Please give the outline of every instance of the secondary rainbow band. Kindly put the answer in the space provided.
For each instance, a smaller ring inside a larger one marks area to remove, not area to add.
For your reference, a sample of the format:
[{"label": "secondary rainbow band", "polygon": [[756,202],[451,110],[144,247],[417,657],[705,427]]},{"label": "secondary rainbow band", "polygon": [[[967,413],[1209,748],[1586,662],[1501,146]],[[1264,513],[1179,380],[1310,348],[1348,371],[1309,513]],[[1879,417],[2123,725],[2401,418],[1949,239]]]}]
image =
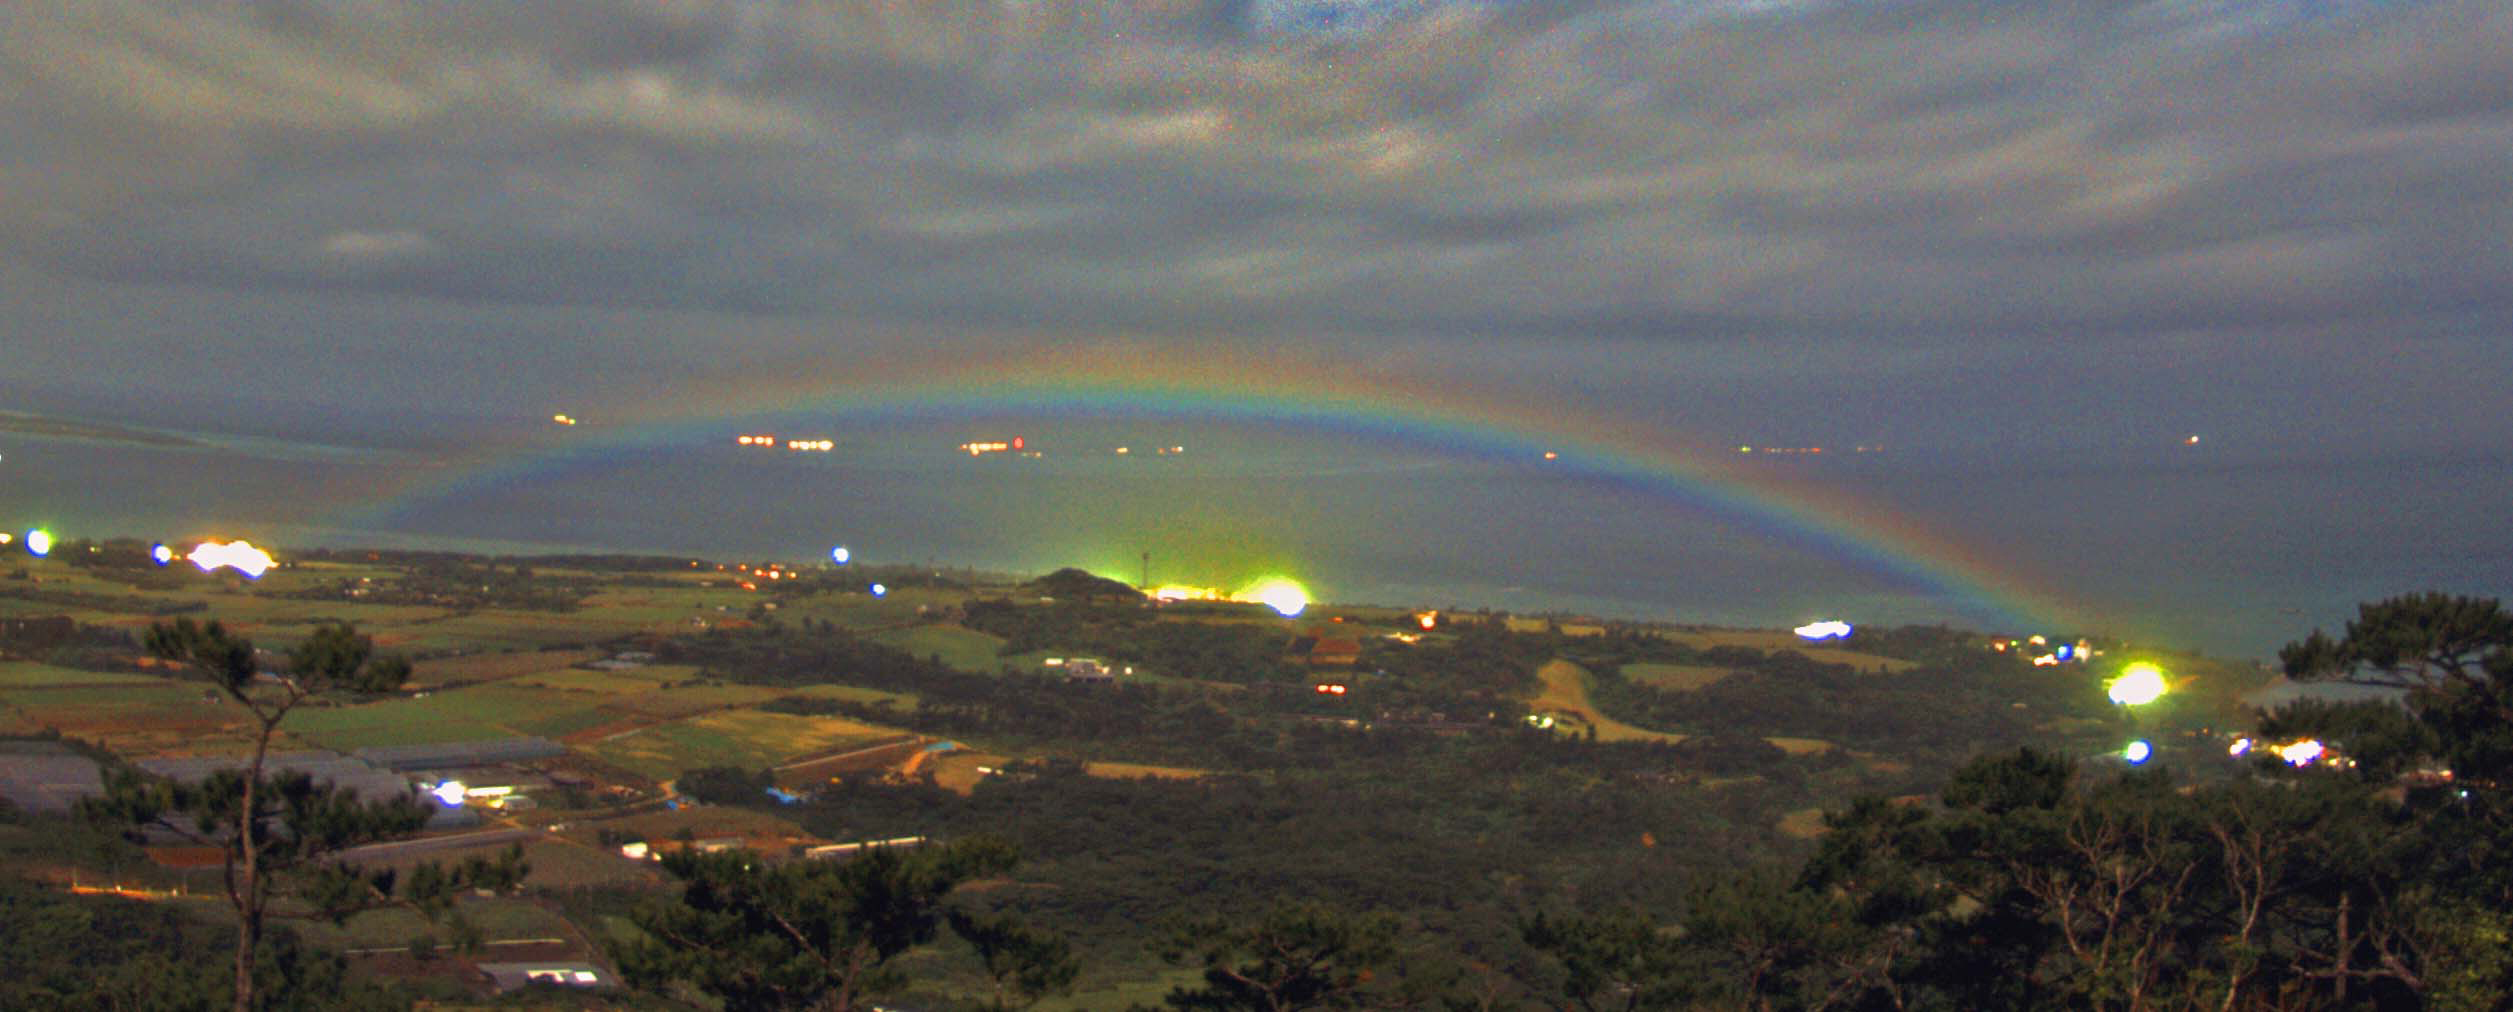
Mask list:
[{"label": "secondary rainbow band", "polygon": [[748,420],[805,417],[821,423],[1089,412],[1101,416],[1213,420],[1299,427],[1504,460],[1534,460],[1551,451],[1570,474],[1618,483],[1709,512],[1954,602],[1968,615],[2012,622],[2015,629],[2074,630],[2076,609],[1952,541],[1839,494],[1801,487],[1712,449],[1676,444],[1661,431],[1549,403],[1516,403],[1495,394],[1323,374],[1320,369],[1195,364],[1129,354],[1119,365],[1087,369],[1029,359],[987,359],[868,370],[859,363],[835,382],[796,370],[789,381],[732,383],[685,413],[606,429],[568,428],[563,441],[468,463],[398,491],[351,518],[351,527],[390,521],[425,504],[507,484],[603,467],[654,447],[729,442]]}]

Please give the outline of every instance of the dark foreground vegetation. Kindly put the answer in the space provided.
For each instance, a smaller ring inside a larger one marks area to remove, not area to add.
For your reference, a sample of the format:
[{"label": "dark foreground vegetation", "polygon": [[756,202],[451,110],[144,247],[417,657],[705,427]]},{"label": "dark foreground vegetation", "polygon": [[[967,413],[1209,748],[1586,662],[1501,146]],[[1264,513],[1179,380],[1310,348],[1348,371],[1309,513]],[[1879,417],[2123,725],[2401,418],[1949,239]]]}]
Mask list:
[{"label": "dark foreground vegetation", "polygon": [[[658,839],[660,885],[542,889],[635,990],[507,994],[502,1007],[1396,1009],[2488,1009],[2513,997],[2513,619],[2496,602],[2424,595],[2367,605],[2341,636],[2312,635],[2283,654],[2289,677],[2392,685],[2399,703],[2299,703],[2265,716],[2172,702],[2133,713],[2105,701],[2095,667],[2042,668],[1950,629],[1867,630],[1832,651],[1750,647],[1658,626],[1580,629],[1457,615],[1415,636],[1404,614],[1291,624],[1227,609],[1165,612],[1084,574],[1006,594],[932,585],[928,622],[1002,646],[987,665],[897,646],[896,628],[821,605],[848,590],[834,578],[782,580],[743,614],[620,639],[588,657],[642,655],[686,684],[780,721],[839,716],[922,743],[1001,757],[974,781],[944,783],[925,765],[797,785],[770,768],[681,769],[675,801],[751,813],[829,841],[914,840],[832,861]],[[536,889],[520,856],[382,871],[340,861],[348,847],[415,833],[423,813],[406,801],[364,802],[262,766],[261,755],[298,720],[412,699],[410,668],[343,623],[312,623],[294,649],[262,656],[225,626],[155,621],[143,637],[80,624],[13,626],[63,671],[123,672],[139,651],[254,719],[238,771],[187,786],[117,770],[80,819],[9,812],[0,845],[16,867],[146,868],[126,835],[203,844],[223,861],[210,905],[64,892],[56,879],[0,883],[0,1008],[384,1008],[461,998],[306,943],[292,927],[387,905],[427,913],[434,934],[399,959],[478,947],[457,896]],[[321,588],[330,598],[444,572],[541,617],[677,573],[684,560],[633,568],[629,583],[560,565],[428,558]],[[1050,653],[1142,666],[1147,674],[1106,684],[1058,675],[1027,659]],[[1578,664],[1596,721],[1565,734],[1555,680],[1562,660]],[[1350,637],[1358,652],[1325,665],[1284,643]],[[2158,758],[2139,768],[2118,758],[2127,737],[2152,738]],[[2271,750],[2307,740],[2324,750],[2299,766]],[[1640,736],[1599,733],[1608,719],[1650,730]]]}]

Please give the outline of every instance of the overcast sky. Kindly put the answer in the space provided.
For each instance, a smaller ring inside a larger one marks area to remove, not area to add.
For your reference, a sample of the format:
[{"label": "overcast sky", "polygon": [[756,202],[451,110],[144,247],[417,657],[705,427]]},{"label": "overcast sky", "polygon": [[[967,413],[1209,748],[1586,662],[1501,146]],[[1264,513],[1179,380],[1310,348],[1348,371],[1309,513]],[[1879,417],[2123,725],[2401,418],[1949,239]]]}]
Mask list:
[{"label": "overcast sky", "polygon": [[1283,0],[450,3],[133,3],[33,0],[0,12],[0,399],[58,409],[64,396],[121,406],[207,381],[220,399],[351,404],[378,413],[531,414],[584,392],[662,386],[697,366],[781,368],[909,347],[987,351],[1072,340],[1427,364],[1460,382],[1546,387],[1706,433],[1921,442],[2075,435],[2133,442],[2189,428],[2269,443],[2393,452],[2506,444],[2513,269],[2513,3],[2474,2],[1892,0]]}]

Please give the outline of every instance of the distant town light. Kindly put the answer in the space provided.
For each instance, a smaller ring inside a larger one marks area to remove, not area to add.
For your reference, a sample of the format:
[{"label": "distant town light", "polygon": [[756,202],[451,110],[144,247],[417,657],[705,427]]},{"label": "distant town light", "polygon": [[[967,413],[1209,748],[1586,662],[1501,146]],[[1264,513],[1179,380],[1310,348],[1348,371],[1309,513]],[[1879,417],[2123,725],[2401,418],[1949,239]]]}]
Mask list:
[{"label": "distant town light", "polygon": [[2151,663],[2140,662],[2131,665],[2106,686],[2107,696],[2117,704],[2135,706],[2153,702],[2167,692],[2168,688],[2163,671]]},{"label": "distant town light", "polygon": [[1853,632],[1850,623],[1837,620],[1824,620],[1797,627],[1794,632],[1798,637],[1811,641],[1817,641],[1847,637]]},{"label": "distant town light", "polygon": [[1422,630],[1431,631],[1435,629],[1439,620],[1439,614],[1435,609],[1418,613],[1414,617]]},{"label": "distant town light", "polygon": [[838,545],[833,548],[830,554],[833,564],[841,566],[848,564],[851,559],[851,553],[848,547],[844,545]]},{"label": "distant town light", "polygon": [[2307,765],[2322,757],[2327,749],[2321,743],[2311,738],[2279,747],[2276,751],[2280,758],[2294,766],[2302,766]]},{"label": "distant town light", "polygon": [[2132,740],[2122,751],[2122,758],[2131,765],[2139,765],[2144,763],[2152,757],[2153,751],[2150,743],[2143,740]]},{"label": "distant town light", "polygon": [[169,565],[174,558],[172,550],[162,543],[152,545],[151,558],[157,565],[162,566]]},{"label": "distant town light", "polygon": [[2239,737],[2228,746],[2228,755],[2234,757],[2240,757],[2249,753],[2254,745],[2253,739],[2246,737]]},{"label": "distant town light", "polygon": [[446,780],[430,790],[431,794],[447,807],[460,807],[464,802],[468,789],[465,784],[457,780]]},{"label": "distant town light", "polygon": [[27,531],[24,537],[24,545],[29,554],[39,557],[47,556],[54,546],[53,536],[47,529],[35,528]]},{"label": "distant town light", "polygon": [[272,557],[246,540],[238,540],[230,543],[205,542],[196,547],[188,557],[201,571],[210,572],[222,567],[233,569],[249,578],[258,579],[274,565]]},{"label": "distant town light", "polygon": [[874,583],[869,586],[869,591],[871,595],[877,598],[886,597],[888,590],[884,584],[880,583]]}]

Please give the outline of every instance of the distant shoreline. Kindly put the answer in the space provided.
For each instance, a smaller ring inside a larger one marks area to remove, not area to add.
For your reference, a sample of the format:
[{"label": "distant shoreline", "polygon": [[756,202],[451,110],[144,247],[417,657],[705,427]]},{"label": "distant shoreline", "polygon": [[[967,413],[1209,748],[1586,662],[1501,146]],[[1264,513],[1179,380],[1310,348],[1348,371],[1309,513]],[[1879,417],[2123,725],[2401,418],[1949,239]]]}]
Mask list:
[{"label": "distant shoreline", "polygon": [[0,410],[0,434],[10,434],[113,442],[156,447],[190,448],[208,445],[198,441],[158,431],[64,419],[21,412]]}]

